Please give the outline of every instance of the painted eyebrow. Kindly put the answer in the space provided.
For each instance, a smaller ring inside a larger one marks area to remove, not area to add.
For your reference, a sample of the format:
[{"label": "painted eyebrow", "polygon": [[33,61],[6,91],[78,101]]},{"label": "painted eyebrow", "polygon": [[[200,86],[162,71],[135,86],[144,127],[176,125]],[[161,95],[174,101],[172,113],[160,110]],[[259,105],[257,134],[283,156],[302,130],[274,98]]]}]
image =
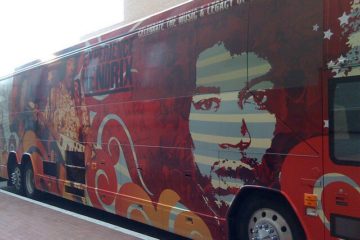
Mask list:
[{"label": "painted eyebrow", "polygon": [[[232,92],[227,92],[215,94],[215,93],[204,94],[198,95],[194,95],[193,97],[193,101],[196,102],[197,102],[203,99],[216,98],[221,98],[222,103],[223,102],[230,101],[238,101],[239,99],[238,94],[239,96],[239,92],[238,91],[234,91]],[[253,97],[251,96],[250,96],[249,99]]]},{"label": "painted eyebrow", "polygon": [[193,97],[193,102],[195,102],[195,103],[205,99],[218,98],[219,98],[219,94],[215,94],[211,93],[213,94],[209,94],[195,95]]}]

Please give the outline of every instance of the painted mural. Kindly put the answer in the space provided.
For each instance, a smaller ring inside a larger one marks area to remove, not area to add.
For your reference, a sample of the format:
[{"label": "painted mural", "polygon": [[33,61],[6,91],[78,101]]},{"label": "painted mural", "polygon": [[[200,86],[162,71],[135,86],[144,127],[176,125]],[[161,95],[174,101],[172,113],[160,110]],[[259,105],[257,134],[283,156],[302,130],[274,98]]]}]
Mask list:
[{"label": "painted mural", "polygon": [[10,134],[9,111],[9,104],[8,100],[11,92],[12,82],[12,78],[10,78],[6,81],[0,81],[0,176],[7,176],[6,168],[7,158],[9,152],[15,149],[13,143],[15,138],[10,138]]},{"label": "painted mural", "polygon": [[184,5],[183,14],[161,21],[159,16],[135,24],[125,29],[121,38],[93,46],[79,53],[24,72],[0,82],[0,125],[1,175],[7,177],[6,165],[8,152],[30,153],[36,174],[36,186],[40,189],[194,239],[225,239],[227,230],[226,218],[230,207],[241,188],[250,185],[292,192],[283,179],[292,179],[286,174],[282,177],[285,162],[293,155],[321,158],[322,147],[311,140],[323,134],[321,67],[326,64],[334,76],[357,74],[356,69],[341,67],[344,59],[355,59],[358,54],[358,13],[360,5],[358,1],[339,1],[329,16],[335,16],[336,28],[323,26],[324,2],[311,0],[293,1],[227,0],[223,1],[200,1],[191,4],[191,11]]}]

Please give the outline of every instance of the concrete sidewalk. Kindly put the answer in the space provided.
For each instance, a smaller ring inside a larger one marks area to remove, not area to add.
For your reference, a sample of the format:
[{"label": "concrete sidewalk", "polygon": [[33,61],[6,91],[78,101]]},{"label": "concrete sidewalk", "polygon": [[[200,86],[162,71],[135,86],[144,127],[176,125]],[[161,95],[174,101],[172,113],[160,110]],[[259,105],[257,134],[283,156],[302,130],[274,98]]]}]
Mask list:
[{"label": "concrete sidewalk", "polygon": [[119,227],[58,208],[39,202],[35,201],[1,190],[0,191],[0,240],[6,240],[10,239],[21,240],[46,240],[50,239],[55,240],[92,240],[115,239],[124,240],[147,239],[154,239],[154,238],[141,234]]}]

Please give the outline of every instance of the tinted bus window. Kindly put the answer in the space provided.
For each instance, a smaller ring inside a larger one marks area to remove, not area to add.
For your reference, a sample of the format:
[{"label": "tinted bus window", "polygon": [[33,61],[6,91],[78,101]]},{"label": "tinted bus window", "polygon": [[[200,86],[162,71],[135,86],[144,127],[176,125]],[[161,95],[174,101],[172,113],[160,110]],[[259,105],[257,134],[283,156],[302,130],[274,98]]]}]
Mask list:
[{"label": "tinted bus window", "polygon": [[360,77],[352,77],[348,78],[330,79],[330,95],[329,93],[330,107],[330,148],[332,159],[339,164],[351,164],[360,165]]}]

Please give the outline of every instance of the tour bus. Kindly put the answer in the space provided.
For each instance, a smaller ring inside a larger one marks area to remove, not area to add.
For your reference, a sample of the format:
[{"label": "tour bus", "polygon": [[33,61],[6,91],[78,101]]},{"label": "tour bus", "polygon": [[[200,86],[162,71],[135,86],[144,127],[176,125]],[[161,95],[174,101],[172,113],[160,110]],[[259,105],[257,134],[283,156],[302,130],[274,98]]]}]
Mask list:
[{"label": "tour bus", "polygon": [[0,80],[0,175],[19,192],[29,197],[36,197],[42,192],[50,193],[192,239],[266,239],[279,240],[360,239],[360,0],[194,0],[112,31],[56,53],[53,59],[46,61],[36,61],[18,68],[14,73]]}]

